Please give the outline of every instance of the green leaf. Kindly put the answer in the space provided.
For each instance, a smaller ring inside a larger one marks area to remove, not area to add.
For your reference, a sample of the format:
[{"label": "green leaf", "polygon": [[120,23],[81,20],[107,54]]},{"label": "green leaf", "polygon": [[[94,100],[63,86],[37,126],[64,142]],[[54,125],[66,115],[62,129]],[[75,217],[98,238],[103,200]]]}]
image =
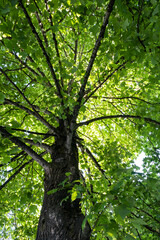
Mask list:
[{"label": "green leaf", "polygon": [[126,234],[127,236],[126,235],[125,240],[135,240],[136,238],[128,234]]},{"label": "green leaf", "polygon": [[122,205],[117,206],[115,209],[115,213],[118,217],[118,214],[124,221],[124,219],[130,212],[130,211],[126,206],[121,204]]},{"label": "green leaf", "polygon": [[71,201],[77,200],[76,199],[78,194],[77,191],[73,191],[71,195]]},{"label": "green leaf", "polygon": [[13,128],[17,128],[21,126],[20,123],[14,120],[13,120],[10,122]]},{"label": "green leaf", "polygon": [[87,217],[86,215],[82,223],[82,230],[84,230],[86,226],[87,221]]},{"label": "green leaf", "polygon": [[8,3],[4,8],[0,6],[0,14],[4,15],[10,12],[10,5]]},{"label": "green leaf", "polygon": [[123,28],[125,29],[129,26],[129,22],[127,18],[123,24]]},{"label": "green leaf", "polygon": [[60,190],[57,188],[55,189],[53,189],[47,192],[48,195],[50,195],[55,193]]},{"label": "green leaf", "polygon": [[134,227],[135,227],[140,230],[143,228],[140,228],[144,225],[146,225],[146,223],[143,219],[139,218],[135,218],[137,219],[132,219],[131,221]]},{"label": "green leaf", "polygon": [[68,178],[71,174],[71,172],[66,172],[65,174]]},{"label": "green leaf", "polygon": [[98,25],[94,25],[94,26],[90,28],[90,30],[93,34],[93,35],[97,36],[95,35],[97,34],[99,29]]},{"label": "green leaf", "polygon": [[13,8],[18,2],[18,0],[11,0],[11,4]]},{"label": "green leaf", "polygon": [[57,32],[58,30],[58,24],[54,24],[56,25],[51,26],[51,28],[53,32]]},{"label": "green leaf", "polygon": [[5,163],[3,164],[10,162],[10,157],[5,155],[6,156],[2,156],[2,163]]},{"label": "green leaf", "polygon": [[0,93],[0,104],[4,104],[3,103],[5,99],[5,95],[1,92]]},{"label": "green leaf", "polygon": [[32,205],[29,207],[29,211],[35,214],[37,210],[37,206],[36,205]]},{"label": "green leaf", "polygon": [[76,72],[77,71],[77,67],[73,66],[73,69],[72,67],[71,72],[72,74]]},{"label": "green leaf", "polygon": [[94,16],[90,16],[89,19],[89,23],[92,25],[94,25],[95,21],[96,23],[97,18]]}]

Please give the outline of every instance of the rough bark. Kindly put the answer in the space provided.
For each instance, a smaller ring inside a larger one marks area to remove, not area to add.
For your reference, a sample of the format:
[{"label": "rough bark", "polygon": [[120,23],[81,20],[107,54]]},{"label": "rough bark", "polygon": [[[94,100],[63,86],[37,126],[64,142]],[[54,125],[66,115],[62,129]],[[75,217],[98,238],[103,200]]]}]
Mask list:
[{"label": "rough bark", "polygon": [[[88,223],[86,223],[86,226],[82,232],[82,225],[84,218],[84,216],[81,211],[80,207],[79,198],[72,202],[68,191],[73,185],[75,180],[79,179],[78,162],[78,153],[74,137],[72,141],[71,146],[68,146],[68,137],[64,133],[65,130],[61,128],[61,131],[59,131],[59,136],[55,139],[55,143],[53,149],[52,162],[50,166],[50,173],[45,173],[44,186],[44,199],[40,217],[39,222],[36,240],[89,240],[91,231]],[[66,179],[65,172],[71,172],[71,175],[69,177],[69,182],[71,185],[63,188],[63,186],[59,184]],[[56,189],[59,188],[61,189],[55,193],[48,195],[47,192],[53,189]],[[69,148],[72,151],[68,151]]]}]

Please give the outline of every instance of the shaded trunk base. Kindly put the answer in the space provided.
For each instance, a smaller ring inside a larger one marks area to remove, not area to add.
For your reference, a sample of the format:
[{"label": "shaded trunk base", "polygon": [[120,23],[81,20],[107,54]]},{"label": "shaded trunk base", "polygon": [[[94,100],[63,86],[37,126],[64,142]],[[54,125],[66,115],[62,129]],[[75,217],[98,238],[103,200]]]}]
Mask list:
[{"label": "shaded trunk base", "polygon": [[[70,183],[74,183],[75,179],[77,180],[79,176],[77,171],[73,171],[74,167],[69,167],[61,168],[54,166],[51,171],[51,174],[45,176],[44,184],[45,186],[44,200],[39,221],[37,235],[36,240],[90,240],[90,234],[91,230],[89,225],[87,222],[85,227],[82,232],[82,224],[85,216],[81,212],[79,198],[72,202],[71,199],[69,191],[68,193],[69,188],[62,187],[62,185],[58,186],[66,177],[65,172],[72,172],[71,176]],[[47,192],[53,189],[59,188],[60,187],[61,189],[55,193],[48,195]]]},{"label": "shaded trunk base", "polygon": [[44,201],[43,205],[39,222],[36,240],[89,240],[90,238],[90,232],[91,232],[89,224],[87,222],[83,232],[82,229],[82,225],[84,218],[83,214],[80,212],[79,203],[77,200],[71,203],[70,200],[64,201],[60,206],[60,202],[57,202],[56,206],[55,204],[55,197],[58,201],[57,197],[58,196],[54,197],[51,195],[47,196],[47,194],[44,199]]}]

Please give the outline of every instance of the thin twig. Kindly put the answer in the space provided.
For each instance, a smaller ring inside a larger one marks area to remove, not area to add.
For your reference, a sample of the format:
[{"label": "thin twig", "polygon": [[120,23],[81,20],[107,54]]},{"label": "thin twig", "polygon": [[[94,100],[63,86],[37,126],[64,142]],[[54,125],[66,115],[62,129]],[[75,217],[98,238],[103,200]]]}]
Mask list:
[{"label": "thin twig", "polygon": [[33,161],[31,158],[31,160],[23,164],[14,174],[10,177],[9,178],[5,183],[0,186],[0,190],[2,190],[12,179],[16,177],[16,174],[17,176],[19,172],[20,174],[20,171],[24,168],[26,168],[24,167]]},{"label": "thin twig", "polygon": [[78,142],[78,145],[84,150],[94,163],[95,165],[105,178],[109,183],[108,186],[111,186],[111,181],[106,177],[105,172],[101,167],[93,155],[89,149],[83,146],[84,145]]}]

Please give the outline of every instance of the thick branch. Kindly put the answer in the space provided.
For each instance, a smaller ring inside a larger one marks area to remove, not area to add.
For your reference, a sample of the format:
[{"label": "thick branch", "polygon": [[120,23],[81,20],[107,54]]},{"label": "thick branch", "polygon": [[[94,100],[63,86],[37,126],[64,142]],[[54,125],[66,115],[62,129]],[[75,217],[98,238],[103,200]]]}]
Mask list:
[{"label": "thick branch", "polygon": [[160,125],[160,122],[157,121],[149,118],[139,116],[129,115],[111,115],[109,116],[103,116],[91,119],[91,120],[86,121],[78,123],[77,126],[78,127],[85,125],[87,125],[93,122],[98,121],[103,119],[107,119],[122,118],[128,118],[141,119],[146,121],[147,122],[153,123],[159,125]]},{"label": "thick branch", "polygon": [[0,126],[0,132],[5,138],[9,138],[11,142],[12,142],[22,149],[24,151],[30,156],[38,163],[48,172],[49,170],[49,163],[46,161],[32,149],[24,143],[17,137],[14,136],[7,131],[4,127]]},{"label": "thick branch", "polygon": [[40,147],[46,150],[47,152],[52,153],[52,147],[44,143],[35,142],[32,140],[25,138],[24,140],[25,142],[31,144],[29,145],[33,145],[39,147]]},{"label": "thick branch", "polygon": [[75,42],[75,51],[74,60],[76,64],[77,57],[78,43],[78,39],[76,39]]},{"label": "thick branch", "polygon": [[59,96],[62,100],[63,98],[63,97],[61,93],[61,87],[57,78],[54,70],[52,66],[52,64],[48,55],[43,45],[42,41],[39,36],[35,28],[27,11],[22,2],[22,0],[19,0],[20,7],[21,7],[31,28],[33,33],[35,36],[43,53],[43,54],[45,57],[52,76],[54,80],[58,93]]},{"label": "thick branch", "polygon": [[14,128],[10,129],[13,130],[27,133],[32,134],[46,136],[44,137],[57,136],[54,134],[46,133],[42,133],[38,132],[30,131],[22,129],[19,129]]},{"label": "thick branch", "polygon": [[77,102],[78,102],[78,106],[77,104],[74,111],[74,115],[75,119],[77,118],[81,103],[82,100],[85,93],[85,88],[89,77],[95,60],[96,59],[97,53],[101,44],[101,42],[104,37],[106,27],[108,24],[109,19],[111,12],[112,12],[115,0],[110,0],[110,1],[108,5],[106,13],[104,17],[103,23],[98,37],[95,44],[94,49],[93,49],[91,57],[87,68],[83,79],[83,83],[82,84],[78,95],[79,95]]},{"label": "thick branch", "polygon": [[[19,104],[19,102],[15,102],[11,100],[7,99],[6,98],[3,104],[7,104],[11,105],[16,106],[21,109],[25,111],[29,114],[35,116],[37,119],[37,115],[34,113],[36,112],[34,112],[28,108],[24,106]],[[42,111],[44,112],[42,113],[45,113],[46,115],[50,115],[53,113],[46,109]],[[38,106],[32,104],[35,110],[36,109],[37,111],[41,111],[41,110]],[[55,119],[57,119],[57,122],[58,120],[55,116]]]}]

